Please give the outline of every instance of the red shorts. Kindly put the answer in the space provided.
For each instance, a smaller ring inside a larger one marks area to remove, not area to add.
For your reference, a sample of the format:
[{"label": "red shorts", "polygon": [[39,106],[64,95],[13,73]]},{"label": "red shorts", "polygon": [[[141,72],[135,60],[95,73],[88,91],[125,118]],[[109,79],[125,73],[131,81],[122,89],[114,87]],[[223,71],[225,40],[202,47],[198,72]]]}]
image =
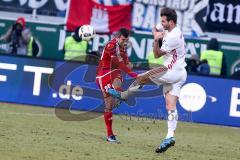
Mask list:
[{"label": "red shorts", "polygon": [[114,79],[118,78],[119,79],[122,81],[122,79],[121,70],[117,69],[111,71],[110,70],[102,71],[98,74],[96,78],[96,82],[102,91],[103,92],[108,95],[107,90],[107,88],[114,88],[113,83]]}]

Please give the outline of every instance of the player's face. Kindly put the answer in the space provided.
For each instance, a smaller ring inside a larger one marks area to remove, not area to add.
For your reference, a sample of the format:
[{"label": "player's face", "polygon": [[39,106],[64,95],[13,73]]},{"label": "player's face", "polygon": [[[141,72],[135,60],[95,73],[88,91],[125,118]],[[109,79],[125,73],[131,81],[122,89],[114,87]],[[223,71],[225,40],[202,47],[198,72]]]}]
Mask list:
[{"label": "player's face", "polygon": [[126,47],[127,46],[129,41],[129,37],[125,37],[122,35],[118,38],[118,42],[121,47]]},{"label": "player's face", "polygon": [[163,27],[165,30],[169,30],[170,26],[169,21],[167,21],[167,17],[166,16],[162,16],[161,19],[161,23]]}]

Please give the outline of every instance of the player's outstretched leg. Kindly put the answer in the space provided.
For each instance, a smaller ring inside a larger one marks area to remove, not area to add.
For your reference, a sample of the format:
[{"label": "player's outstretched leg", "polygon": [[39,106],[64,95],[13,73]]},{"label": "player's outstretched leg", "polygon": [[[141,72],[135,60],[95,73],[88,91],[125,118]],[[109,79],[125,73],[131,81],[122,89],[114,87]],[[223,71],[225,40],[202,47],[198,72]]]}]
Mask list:
[{"label": "player's outstretched leg", "polygon": [[122,100],[120,92],[112,88],[108,88],[107,90],[108,94],[115,98],[120,99],[118,100]]},{"label": "player's outstretched leg", "polygon": [[117,89],[109,88],[108,89],[108,94],[115,98],[119,100],[120,104],[122,101],[126,101],[130,95],[131,95],[135,92],[136,92],[143,87],[140,85],[136,85],[138,86],[129,87],[129,89],[125,91],[121,92],[116,90]]},{"label": "player's outstretched leg", "polygon": [[[161,85],[162,82],[159,83],[158,81],[159,77],[163,76],[167,71],[168,69],[164,66],[160,66],[146,72],[139,74],[135,81],[129,86],[128,90],[121,92],[121,99],[126,100],[127,100],[128,97],[136,92],[137,92],[144,86],[142,85],[148,84],[153,82],[154,83],[157,85]],[[154,80],[157,79],[157,81]]]},{"label": "player's outstretched leg", "polygon": [[116,90],[116,89],[108,87],[107,91],[111,96],[120,100],[121,101],[126,101],[130,95],[134,94],[134,93],[139,91],[143,86],[145,84],[147,84],[153,82],[157,84],[157,85],[161,85],[156,82],[153,80],[157,77],[160,77],[166,73],[167,69],[165,66],[162,66],[155,68],[141,74],[139,74],[135,81],[131,84],[127,90],[122,92]]},{"label": "player's outstretched leg", "polygon": [[136,92],[137,92],[144,86],[142,85],[137,85],[135,86],[130,86],[127,90],[120,93],[121,99],[125,101],[127,100],[129,96],[130,96]]}]

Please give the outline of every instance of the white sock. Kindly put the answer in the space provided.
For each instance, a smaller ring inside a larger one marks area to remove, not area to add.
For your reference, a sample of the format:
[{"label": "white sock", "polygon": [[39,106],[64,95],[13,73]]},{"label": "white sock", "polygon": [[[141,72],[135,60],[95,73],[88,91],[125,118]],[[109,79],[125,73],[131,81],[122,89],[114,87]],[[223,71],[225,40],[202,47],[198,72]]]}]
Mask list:
[{"label": "white sock", "polygon": [[168,119],[167,123],[168,127],[168,132],[166,138],[174,137],[174,131],[176,130],[177,126],[178,114],[176,109],[174,110],[168,111]]},{"label": "white sock", "polygon": [[141,86],[140,85],[136,85],[136,86],[129,87],[129,89],[123,92],[121,92],[121,98],[124,99],[128,99],[128,97],[136,92],[138,92],[140,90]]}]

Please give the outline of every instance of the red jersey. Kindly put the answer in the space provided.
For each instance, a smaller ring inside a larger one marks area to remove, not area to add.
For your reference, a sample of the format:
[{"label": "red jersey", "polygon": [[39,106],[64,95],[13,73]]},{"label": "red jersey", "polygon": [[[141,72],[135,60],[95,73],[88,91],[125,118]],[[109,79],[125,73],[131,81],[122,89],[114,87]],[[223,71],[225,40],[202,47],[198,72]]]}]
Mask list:
[{"label": "red jersey", "polygon": [[138,75],[126,66],[129,62],[129,60],[127,54],[126,49],[119,46],[116,39],[112,39],[114,40],[109,41],[106,45],[101,56],[101,60],[100,58],[98,69],[97,72],[97,76],[101,76],[107,73],[108,72],[115,70],[121,70],[125,72],[130,75],[130,76],[135,77]]},{"label": "red jersey", "polygon": [[97,70],[97,74],[96,81],[99,86],[103,92],[107,93],[106,91],[108,87],[114,87],[112,86],[113,80],[116,78],[120,78],[118,79],[122,80],[121,72],[123,71],[128,74],[132,77],[137,77],[137,74],[127,67],[127,64],[129,64],[129,60],[126,51],[126,49],[119,46],[116,39],[113,39],[107,43],[103,51],[101,58],[99,62],[99,65]]}]

